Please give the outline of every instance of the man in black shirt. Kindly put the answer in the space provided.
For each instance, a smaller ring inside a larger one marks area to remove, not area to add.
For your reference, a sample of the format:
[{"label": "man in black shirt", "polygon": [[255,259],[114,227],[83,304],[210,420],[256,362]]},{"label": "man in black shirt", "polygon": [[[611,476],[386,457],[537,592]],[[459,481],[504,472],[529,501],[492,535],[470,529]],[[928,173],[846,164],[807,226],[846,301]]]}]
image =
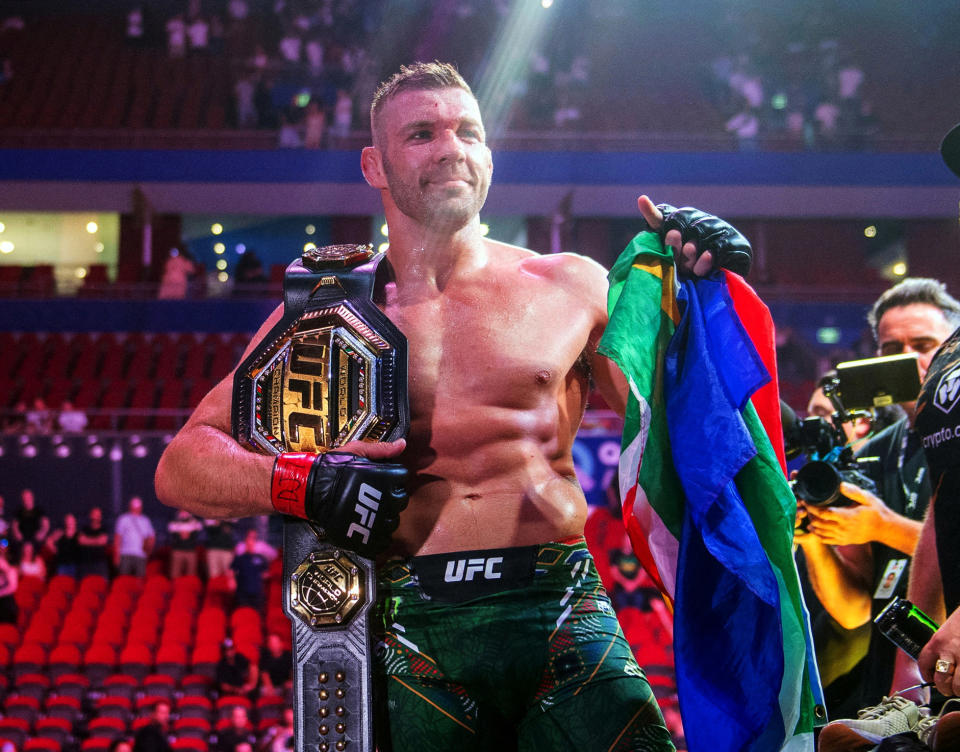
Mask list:
[{"label": "man in black shirt", "polygon": [[233,640],[228,639],[223,642],[220,660],[217,665],[215,677],[221,694],[247,695],[256,685],[256,668],[252,666],[248,658],[237,650]]},{"label": "man in black shirt", "polygon": [[36,506],[34,492],[30,489],[23,489],[21,493],[22,506],[17,512],[13,521],[13,535],[18,545],[28,541],[34,543],[35,550],[39,551],[42,547],[49,532],[49,519],[41,507]]},{"label": "man in black shirt", "polygon": [[79,553],[79,573],[81,577],[92,574],[108,577],[110,573],[108,549],[109,541],[109,532],[103,527],[102,510],[98,507],[94,507],[89,511],[89,523],[81,529],[78,535]]},{"label": "man in black shirt", "polygon": [[133,747],[134,752],[170,752],[171,748],[169,737],[170,704],[163,699],[154,705],[151,722],[140,728],[135,735]]}]

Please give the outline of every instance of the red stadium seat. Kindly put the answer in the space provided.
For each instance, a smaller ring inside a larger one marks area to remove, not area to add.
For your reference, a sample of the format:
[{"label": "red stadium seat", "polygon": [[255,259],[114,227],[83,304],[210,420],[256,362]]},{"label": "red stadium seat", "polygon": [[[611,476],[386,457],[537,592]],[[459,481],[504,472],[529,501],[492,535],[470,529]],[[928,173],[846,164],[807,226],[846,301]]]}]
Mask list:
[{"label": "red stadium seat", "polygon": [[115,739],[122,732],[114,732],[109,735],[98,735],[90,737],[81,742],[81,752],[109,752]]},{"label": "red stadium seat", "polygon": [[38,737],[43,737],[57,740],[62,744],[66,742],[71,736],[73,728],[72,722],[68,719],[55,717],[45,717],[37,720],[34,725],[34,731]]},{"label": "red stadium seat", "polygon": [[41,672],[46,669],[47,659],[47,648],[43,645],[36,643],[24,643],[14,652],[12,660],[12,668],[15,676],[22,676],[26,674],[37,673]]},{"label": "red stadium seat", "polygon": [[59,676],[63,674],[76,673],[82,664],[82,655],[78,647],[74,644],[61,644],[54,648],[50,655],[48,667],[48,672],[51,678],[55,680]]}]

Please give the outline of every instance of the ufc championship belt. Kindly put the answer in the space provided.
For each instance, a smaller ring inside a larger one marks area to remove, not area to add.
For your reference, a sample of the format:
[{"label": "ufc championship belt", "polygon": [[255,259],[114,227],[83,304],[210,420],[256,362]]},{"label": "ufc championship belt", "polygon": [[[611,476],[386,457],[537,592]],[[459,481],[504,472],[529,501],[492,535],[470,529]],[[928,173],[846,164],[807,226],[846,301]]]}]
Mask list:
[{"label": "ufc championship belt", "polygon": [[[338,245],[308,251],[286,269],[283,317],[236,371],[234,381],[233,428],[235,438],[249,449],[271,455],[286,451],[323,452],[352,440],[389,441],[405,436],[409,426],[406,339],[372,301],[376,269],[385,256],[368,246]],[[306,520],[285,516],[283,530],[283,607],[292,624],[294,677],[295,751],[355,749],[361,752],[374,751],[372,654],[370,616],[376,593],[374,562],[324,541],[322,531]]]}]

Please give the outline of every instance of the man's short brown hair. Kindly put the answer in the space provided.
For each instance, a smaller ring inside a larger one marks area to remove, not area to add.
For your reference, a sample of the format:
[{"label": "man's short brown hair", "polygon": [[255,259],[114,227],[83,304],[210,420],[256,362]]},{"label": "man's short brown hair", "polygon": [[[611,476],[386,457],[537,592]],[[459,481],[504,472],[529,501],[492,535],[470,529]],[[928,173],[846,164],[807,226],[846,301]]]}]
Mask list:
[{"label": "man's short brown hair", "polygon": [[939,309],[948,323],[954,327],[960,326],[960,303],[947,292],[945,284],[934,278],[905,278],[883,293],[868,313],[867,319],[876,339],[880,319],[889,309],[915,304],[928,304]]},{"label": "man's short brown hair", "polygon": [[370,110],[371,129],[375,143],[379,140],[377,130],[377,115],[387,101],[403,91],[416,90],[431,90],[447,88],[459,88],[474,96],[470,87],[452,64],[434,61],[429,63],[419,62],[402,66],[400,70],[381,83],[374,94]]}]

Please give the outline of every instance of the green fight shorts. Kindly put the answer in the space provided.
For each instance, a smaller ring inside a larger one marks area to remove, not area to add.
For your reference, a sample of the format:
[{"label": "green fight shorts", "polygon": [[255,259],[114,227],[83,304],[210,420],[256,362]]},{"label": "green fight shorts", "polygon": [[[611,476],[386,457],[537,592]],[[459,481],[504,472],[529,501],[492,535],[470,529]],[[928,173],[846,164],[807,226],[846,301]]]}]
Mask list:
[{"label": "green fight shorts", "polygon": [[380,752],[450,752],[493,751],[554,752],[577,749],[593,752],[639,750],[660,752],[675,749],[651,689],[626,641],[582,537],[562,542],[508,549],[457,552],[391,561],[379,568],[376,665],[378,700],[378,745]]}]

